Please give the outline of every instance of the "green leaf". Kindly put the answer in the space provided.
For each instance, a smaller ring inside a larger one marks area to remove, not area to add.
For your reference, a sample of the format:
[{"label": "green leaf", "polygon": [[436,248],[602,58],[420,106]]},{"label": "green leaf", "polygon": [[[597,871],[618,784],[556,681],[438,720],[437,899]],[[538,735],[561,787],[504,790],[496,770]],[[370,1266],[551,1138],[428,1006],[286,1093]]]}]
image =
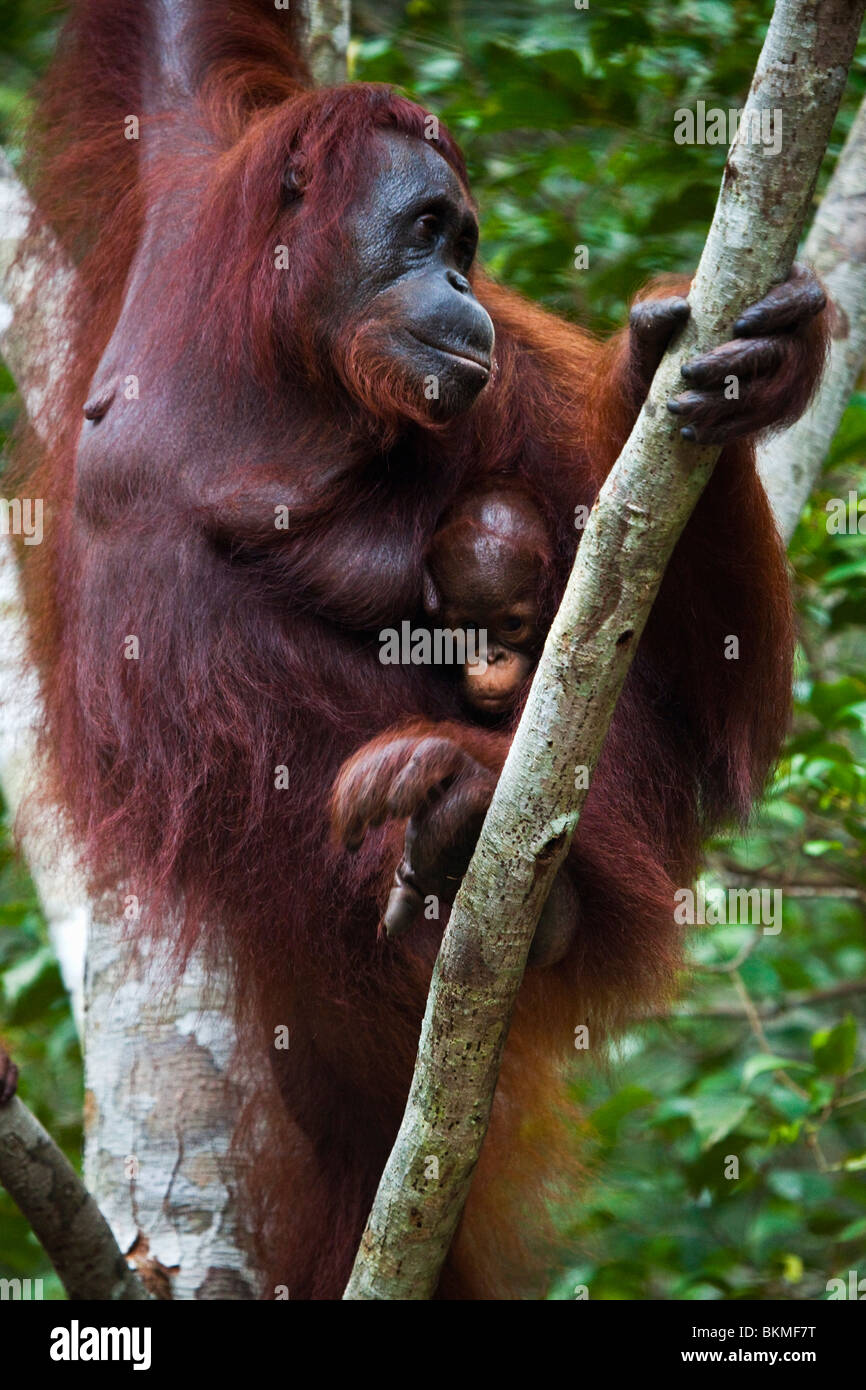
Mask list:
[{"label": "green leaf", "polygon": [[826,1175],[806,1170],[794,1170],[776,1169],[767,1173],[767,1184],[770,1190],[780,1197],[793,1203],[814,1205],[826,1199],[832,1193],[832,1184]]},{"label": "green leaf", "polygon": [[2,978],[2,988],[4,1000],[11,1022],[21,1022],[24,1010],[29,1012],[38,1001],[33,996],[51,995],[58,971],[53,951],[47,946],[42,946],[33,953],[26,956],[4,972]]},{"label": "green leaf", "polygon": [[606,1102],[595,1109],[591,1115],[591,1123],[597,1132],[609,1140],[615,1140],[622,1120],[635,1111],[653,1104],[655,1100],[654,1094],[645,1087],[634,1085],[627,1085],[622,1088]]},{"label": "green leaf", "polygon": [[849,1014],[833,1028],[816,1032],[812,1038],[812,1046],[817,1066],[823,1074],[839,1076],[844,1075],[850,1070],[856,1056],[857,1040],[857,1026],[853,1017]]},{"label": "green leaf", "polygon": [[824,585],[829,586],[845,583],[855,577],[866,577],[866,557],[858,560],[844,563],[826,571],[822,581]]},{"label": "green leaf", "polygon": [[863,698],[864,684],[862,680],[851,677],[844,677],[834,682],[815,682],[806,708],[826,727],[835,727],[836,720],[840,711]]},{"label": "green leaf", "polygon": [[789,1284],[796,1284],[802,1279],[804,1272],[804,1263],[800,1255],[788,1253],[783,1256],[782,1277],[785,1282]]},{"label": "green leaf", "polygon": [[790,1123],[777,1125],[770,1132],[769,1139],[771,1144],[782,1143],[791,1145],[797,1142],[802,1132],[803,1123],[800,1119]]},{"label": "green leaf", "polygon": [[740,1125],[753,1106],[751,1099],[737,1094],[719,1093],[702,1095],[691,1099],[687,1107],[693,1126],[701,1141],[702,1148],[709,1148],[719,1142]]},{"label": "green leaf", "polygon": [[853,703],[841,709],[838,716],[839,724],[843,724],[866,729],[866,700]]},{"label": "green leaf", "polygon": [[841,842],[834,840],[810,840],[803,845],[803,853],[811,857],[821,857],[833,851],[843,850]]},{"label": "green leaf", "polygon": [[747,1059],[742,1070],[742,1084],[747,1087],[754,1078],[769,1071],[773,1072],[778,1070],[789,1071],[793,1070],[804,1071],[812,1073],[815,1069],[811,1063],[775,1055],[757,1054]]}]

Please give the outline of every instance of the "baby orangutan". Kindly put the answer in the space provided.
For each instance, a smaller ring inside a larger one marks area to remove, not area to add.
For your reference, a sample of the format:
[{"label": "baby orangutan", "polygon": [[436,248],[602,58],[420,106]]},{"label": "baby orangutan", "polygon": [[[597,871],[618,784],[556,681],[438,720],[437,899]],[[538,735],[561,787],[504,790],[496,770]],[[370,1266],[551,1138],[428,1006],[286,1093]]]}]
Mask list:
[{"label": "baby orangutan", "polygon": [[550,562],[548,533],[532,500],[514,485],[506,482],[466,495],[446,513],[427,554],[424,581],[424,604],[427,615],[445,629],[476,630],[480,635],[479,660],[466,662],[460,676],[466,703],[484,715],[497,716],[512,712],[537,662],[549,623],[547,596]]},{"label": "baby orangutan", "polygon": [[[552,614],[551,548],[547,530],[533,501],[517,484],[503,479],[466,494],[446,512],[430,545],[424,569],[424,608],[431,621],[450,630],[476,630],[480,636],[478,661],[467,661],[460,674],[463,694],[469,706],[490,718],[514,712],[537,662]],[[397,868],[384,919],[386,935],[396,938],[410,929],[431,893],[449,903],[472,853],[484,814],[467,818],[467,837],[454,845],[453,878],[429,872],[427,845],[430,825],[435,828],[435,808],[427,822],[411,816],[406,831],[403,859]],[[529,956],[530,965],[549,965],[563,958],[573,935],[578,915],[576,892],[567,874],[560,876],[544,907]],[[492,788],[496,776],[490,770],[485,774]],[[474,783],[464,788],[468,805]],[[442,744],[433,731],[428,744]],[[446,774],[455,787],[460,779]],[[429,794],[428,810],[437,795]]]}]

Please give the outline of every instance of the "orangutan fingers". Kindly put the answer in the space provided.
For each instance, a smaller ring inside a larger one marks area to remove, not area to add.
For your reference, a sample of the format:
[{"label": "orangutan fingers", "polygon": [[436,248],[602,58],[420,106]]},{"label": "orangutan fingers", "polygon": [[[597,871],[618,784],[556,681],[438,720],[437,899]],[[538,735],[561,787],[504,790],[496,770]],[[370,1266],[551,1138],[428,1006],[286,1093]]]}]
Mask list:
[{"label": "orangutan fingers", "polygon": [[641,301],[632,307],[629,317],[631,369],[634,375],[644,388],[648,386],[663,355],[674,334],[688,319],[690,312],[688,301],[679,295],[663,299]]},{"label": "orangutan fingers", "polygon": [[438,796],[468,764],[468,756],[460,746],[448,738],[429,736],[418,744],[408,761],[393,781],[388,800],[388,814],[396,819],[411,816]]},{"label": "orangutan fingers", "polygon": [[694,387],[725,385],[730,377],[749,380],[776,372],[784,360],[788,351],[788,344],[785,339],[776,337],[750,339],[744,338],[734,339],[684,364],[681,369],[681,375]]},{"label": "orangutan fingers", "polygon": [[743,311],[733,328],[735,336],[744,337],[796,331],[822,311],[827,303],[826,293],[814,273],[803,264],[795,264],[787,281],[775,286],[760,300]]},{"label": "orangutan fingers", "polygon": [[629,316],[629,325],[631,332],[645,342],[666,345],[676,329],[684,324],[690,314],[690,307],[687,299],[680,296],[672,296],[664,299],[654,299],[637,302],[631,309]]},{"label": "orangutan fingers", "polygon": [[362,750],[343,767],[336,781],[331,800],[331,822],[336,839],[351,851],[358,850],[369,828],[379,825],[388,817],[388,800],[392,783],[418,739],[413,736],[378,742]]}]

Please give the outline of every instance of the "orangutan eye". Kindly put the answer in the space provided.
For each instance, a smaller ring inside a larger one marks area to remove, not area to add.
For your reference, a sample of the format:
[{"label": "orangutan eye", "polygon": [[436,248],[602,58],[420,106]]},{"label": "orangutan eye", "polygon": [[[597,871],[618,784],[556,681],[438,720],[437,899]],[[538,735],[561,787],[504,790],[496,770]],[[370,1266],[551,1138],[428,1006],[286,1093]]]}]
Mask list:
[{"label": "orangutan eye", "polygon": [[515,633],[523,627],[523,619],[517,615],[509,615],[503,619],[501,624],[502,630],[511,633]]},{"label": "orangutan eye", "polygon": [[426,242],[432,242],[435,238],[439,230],[439,219],[437,215],[433,213],[425,213],[416,219],[414,226],[414,230],[417,236],[422,240]]}]

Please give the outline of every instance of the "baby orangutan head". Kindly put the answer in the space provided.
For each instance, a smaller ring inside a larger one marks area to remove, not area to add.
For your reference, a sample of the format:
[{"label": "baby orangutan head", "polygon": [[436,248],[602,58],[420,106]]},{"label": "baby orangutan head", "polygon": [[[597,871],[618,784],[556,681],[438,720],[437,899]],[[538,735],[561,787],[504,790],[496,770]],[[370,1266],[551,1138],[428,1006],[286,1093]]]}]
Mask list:
[{"label": "baby orangutan head", "polygon": [[548,628],[548,596],[551,561],[549,538],[537,508],[524,492],[504,482],[464,497],[445,514],[428,551],[424,579],[424,603],[427,614],[446,629],[475,629],[480,635],[482,660],[464,665],[461,688],[469,705],[483,713],[497,716],[512,710],[535,666]]}]

